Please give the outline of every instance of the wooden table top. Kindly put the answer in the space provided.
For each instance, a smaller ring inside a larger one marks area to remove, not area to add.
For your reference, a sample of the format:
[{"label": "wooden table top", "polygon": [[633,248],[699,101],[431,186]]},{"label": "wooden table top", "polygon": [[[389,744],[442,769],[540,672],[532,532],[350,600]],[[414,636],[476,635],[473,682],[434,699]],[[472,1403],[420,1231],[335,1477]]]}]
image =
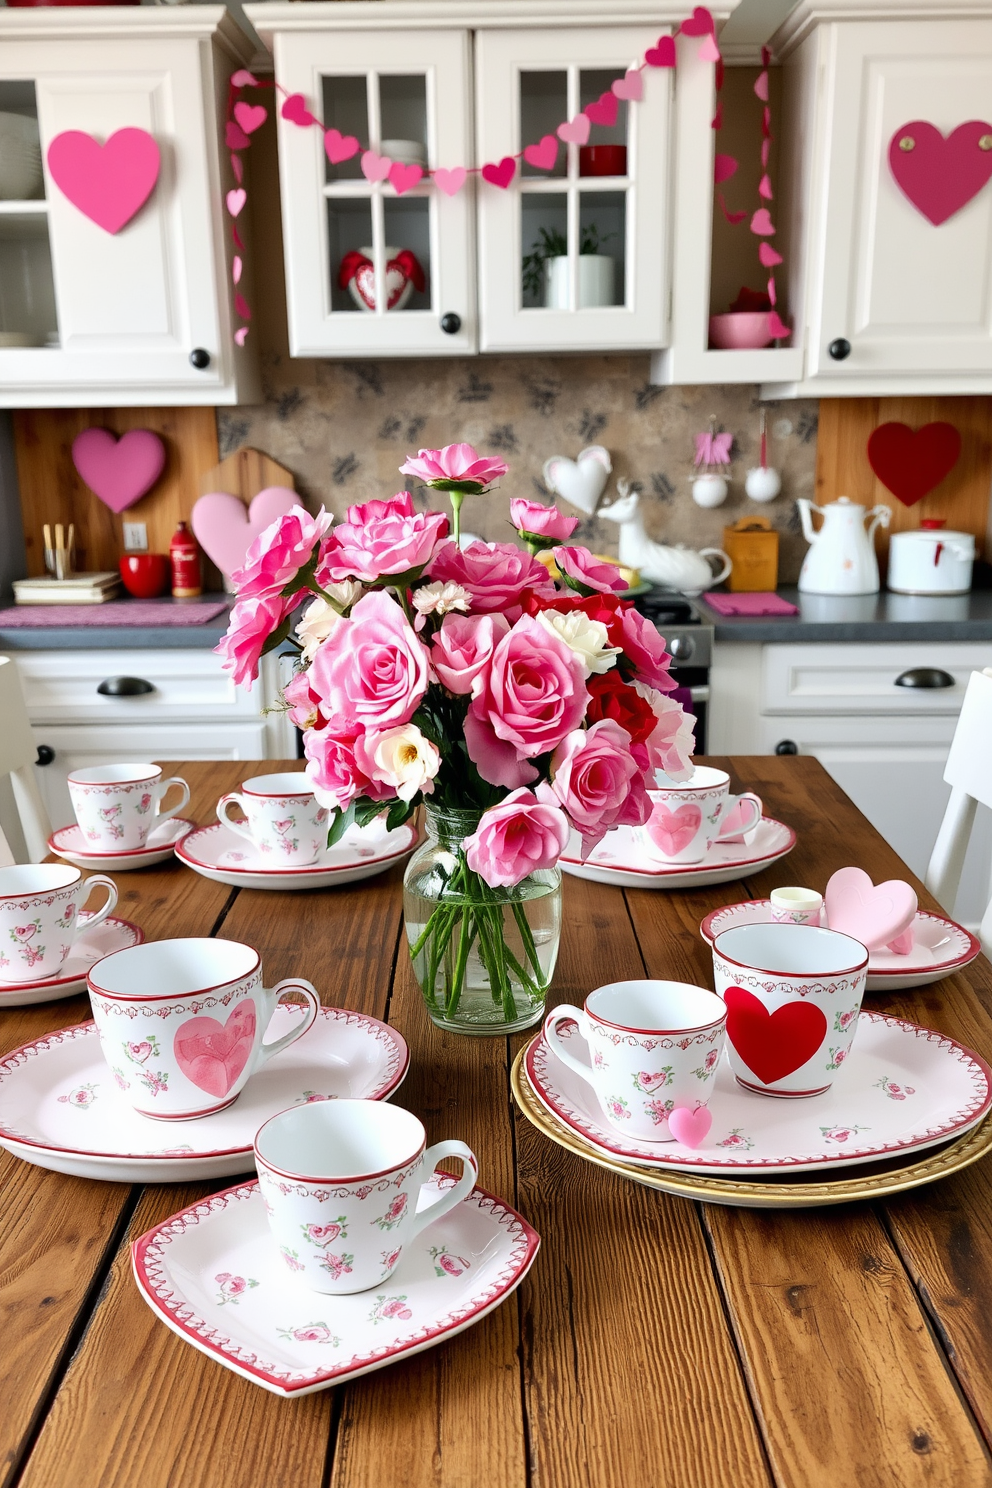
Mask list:
[{"label": "wooden table top", "polygon": [[[508,1303],[451,1342],[338,1388],[293,1401],[274,1396],[207,1359],[170,1332],[141,1300],[130,1272],[128,1241],[181,1207],[231,1183],[135,1187],[62,1177],[0,1153],[0,1482],[35,1488],[610,1488],[900,1488],[992,1486],[992,1167],[987,1163],[889,1202],[789,1212],[717,1208],[654,1192],[595,1168],[547,1141],[513,1107],[507,1075],[525,1039],[444,1035],[429,1023],[412,976],[401,926],[401,869],[341,890],[278,894],[225,888],[174,864],[119,875],[120,910],[154,938],[214,934],[251,943],[263,953],[267,984],[295,972],[312,979],[326,1001],[387,1019],[411,1044],[412,1070],[397,1099],[424,1120],[430,1141],[458,1135],[479,1154],[481,1183],[519,1208],[544,1239],[534,1269]],[[697,932],[701,916],[718,905],[765,895],[784,878],[782,866],[741,882],[678,893],[614,890],[565,876],[562,950],[550,1001],[579,1001],[597,982],[646,975],[712,984],[710,954]],[[822,889],[828,874],[854,860],[878,880],[907,874],[900,861],[813,759],[757,757],[716,761],[799,833],[784,879]],[[964,972],[920,991],[868,996],[865,1003],[935,1027],[992,1058],[992,969],[982,957]],[[1,1051],[90,1016],[85,997],[0,1013]],[[217,798],[253,772],[250,763],[181,764],[192,789],[191,815],[209,822]]]}]

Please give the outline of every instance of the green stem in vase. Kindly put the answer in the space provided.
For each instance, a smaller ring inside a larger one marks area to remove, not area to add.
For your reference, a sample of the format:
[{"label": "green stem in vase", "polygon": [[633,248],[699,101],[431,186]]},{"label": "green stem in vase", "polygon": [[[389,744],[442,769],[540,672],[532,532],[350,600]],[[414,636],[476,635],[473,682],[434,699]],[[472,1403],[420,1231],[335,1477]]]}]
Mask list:
[{"label": "green stem in vase", "polygon": [[462,911],[461,930],[457,954],[452,980],[452,986],[446,1007],[446,1017],[454,1017],[464,984],[469,954],[475,941],[478,930],[478,919],[466,908]]},{"label": "green stem in vase", "polygon": [[513,906],[513,912],[528,959],[535,972],[539,986],[543,983],[543,972],[530,926],[527,920],[525,911],[521,903],[515,902]]}]

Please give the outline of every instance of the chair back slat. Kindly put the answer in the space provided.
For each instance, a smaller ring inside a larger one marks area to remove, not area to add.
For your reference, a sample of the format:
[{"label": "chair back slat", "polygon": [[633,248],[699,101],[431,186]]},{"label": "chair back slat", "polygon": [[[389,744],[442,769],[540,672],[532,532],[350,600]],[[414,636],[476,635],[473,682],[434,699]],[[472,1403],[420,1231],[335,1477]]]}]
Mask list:
[{"label": "chair back slat", "polygon": [[988,807],[992,807],[992,672],[972,672],[945,768],[944,779],[947,783]]}]

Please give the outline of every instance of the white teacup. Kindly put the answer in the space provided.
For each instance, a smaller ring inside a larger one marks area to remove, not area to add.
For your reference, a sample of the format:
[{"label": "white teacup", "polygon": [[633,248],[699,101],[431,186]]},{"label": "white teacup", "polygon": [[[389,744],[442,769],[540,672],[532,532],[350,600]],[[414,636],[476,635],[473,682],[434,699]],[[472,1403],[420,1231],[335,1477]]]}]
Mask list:
[{"label": "white teacup", "polygon": [[[636,833],[649,856],[671,863],[692,863],[701,861],[720,835],[745,835],[755,829],[762,818],[762,803],[758,796],[750,792],[735,796],[729,795],[729,776],[725,771],[699,765],[687,781],[681,783],[668,780],[660,771],[657,775],[658,786],[648,792],[653,805],[651,817]],[[729,813],[738,804],[741,808],[733,823],[728,822]]]},{"label": "white teacup", "polygon": [[783,923],[820,925],[823,897],[819,892],[800,887],[783,887],[770,891],[770,914],[772,923]]},{"label": "white teacup", "polygon": [[[326,847],[328,811],[316,801],[309,780],[303,772],[283,772],[255,777],[244,782],[241,792],[232,792],[222,797],[217,806],[217,818],[232,831],[249,840],[260,854],[276,865],[306,865],[314,863]],[[245,815],[246,821],[231,819],[228,808],[236,803]]]},{"label": "white teacup", "polygon": [[[90,767],[72,771],[67,777],[70,796],[79,826],[88,843],[99,852],[121,853],[144,847],[150,831],[182,810],[188,803],[190,796],[188,783],[178,777],[163,778],[161,768],[153,764],[128,763]],[[162,800],[173,784],[182,787],[182,798],[166,811],[161,809]]]},{"label": "white teacup", "polygon": [[[113,881],[102,874],[83,879],[79,869],[65,864],[39,864],[1,868],[0,873],[0,982],[11,983],[31,982],[57,976],[77,937],[101,924],[117,905],[118,891]],[[107,889],[106,904],[80,924],[78,913],[93,887],[99,885]]]},{"label": "white teacup", "polygon": [[[260,1065],[304,1035],[316,1019],[321,1003],[311,983],[292,976],[265,990],[260,957],[253,947],[224,939],[190,938],[152,942],[115,952],[93,965],[87,978],[91,1004],[104,1056],[122,1092],[140,1114],[164,1120],[180,1120],[212,1114],[231,1104]],[[276,1004],[289,992],[300,992],[308,1005],[296,1028],[270,1044],[262,1041]]]},{"label": "white teacup", "polygon": [[[594,1089],[609,1123],[628,1137],[647,1142],[674,1141],[667,1117],[676,1107],[695,1111],[707,1104],[725,1038],[726,1008],[721,999],[701,987],[669,981],[634,980],[608,984],[588,994],[583,1009],[565,1004],[554,1009],[545,1020],[544,1036],[558,1057]],[[562,1038],[558,1024],[571,1019],[589,1046],[591,1066],[577,1059]]]},{"label": "white teacup", "polygon": [[[309,1287],[320,1293],[351,1294],[381,1284],[393,1273],[408,1243],[427,1226],[452,1209],[473,1190],[479,1168],[470,1148],[459,1140],[447,1140],[426,1148],[426,1132],[419,1119],[400,1107],[372,1101],[340,1100],[303,1104],[277,1114],[261,1126],[254,1141],[255,1160],[270,1227],[286,1265]],[[424,1204],[419,1203],[422,1188],[440,1161],[453,1156],[463,1159],[463,1173]]]}]

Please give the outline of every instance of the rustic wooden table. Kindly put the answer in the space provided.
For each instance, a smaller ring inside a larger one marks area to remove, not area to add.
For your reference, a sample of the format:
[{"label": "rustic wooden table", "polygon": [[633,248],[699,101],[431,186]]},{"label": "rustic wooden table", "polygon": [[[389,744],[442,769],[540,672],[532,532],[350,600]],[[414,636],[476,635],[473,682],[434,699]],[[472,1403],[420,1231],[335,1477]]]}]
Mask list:
[{"label": "rustic wooden table", "polygon": [[[992,1168],[987,1163],[891,1202],[798,1212],[761,1212],[701,1205],[653,1192],[587,1165],[541,1137],[512,1106],[507,1071],[524,1039],[443,1036],[428,1022],[411,976],[401,925],[400,869],[349,889],[294,894],[235,891],[206,881],[177,864],[119,875],[120,913],[141,922],[149,938],[211,934],[250,942],[263,953],[268,984],[295,971],[312,979],[326,1001],[387,1018],[410,1042],[413,1068],[397,1099],[424,1119],[430,1141],[457,1134],[478,1152],[483,1185],[521,1209],[544,1239],[536,1264],[517,1295],[477,1326],[446,1344],[343,1387],[291,1402],[232,1375],[179,1340],[147,1309],[131,1278],[128,1243],[152,1224],[232,1180],[197,1186],[120,1186],[50,1174],[0,1152],[0,1480],[28,1488],[472,1488],[657,1488],[819,1488],[992,1485]],[[578,1001],[597,982],[644,974],[710,984],[711,960],[696,927],[714,906],[763,895],[783,880],[822,888],[831,871],[855,860],[878,881],[906,869],[814,760],[759,757],[718,761],[800,834],[789,863],[746,881],[681,893],[623,892],[565,878],[565,929],[552,1000]],[[982,957],[965,972],[921,991],[869,997],[867,1003],[934,1026],[992,1057],[992,970]],[[2,1051],[89,1016],[85,998],[0,1013]],[[243,763],[182,764],[198,821],[212,820],[215,800],[253,770]]]}]

